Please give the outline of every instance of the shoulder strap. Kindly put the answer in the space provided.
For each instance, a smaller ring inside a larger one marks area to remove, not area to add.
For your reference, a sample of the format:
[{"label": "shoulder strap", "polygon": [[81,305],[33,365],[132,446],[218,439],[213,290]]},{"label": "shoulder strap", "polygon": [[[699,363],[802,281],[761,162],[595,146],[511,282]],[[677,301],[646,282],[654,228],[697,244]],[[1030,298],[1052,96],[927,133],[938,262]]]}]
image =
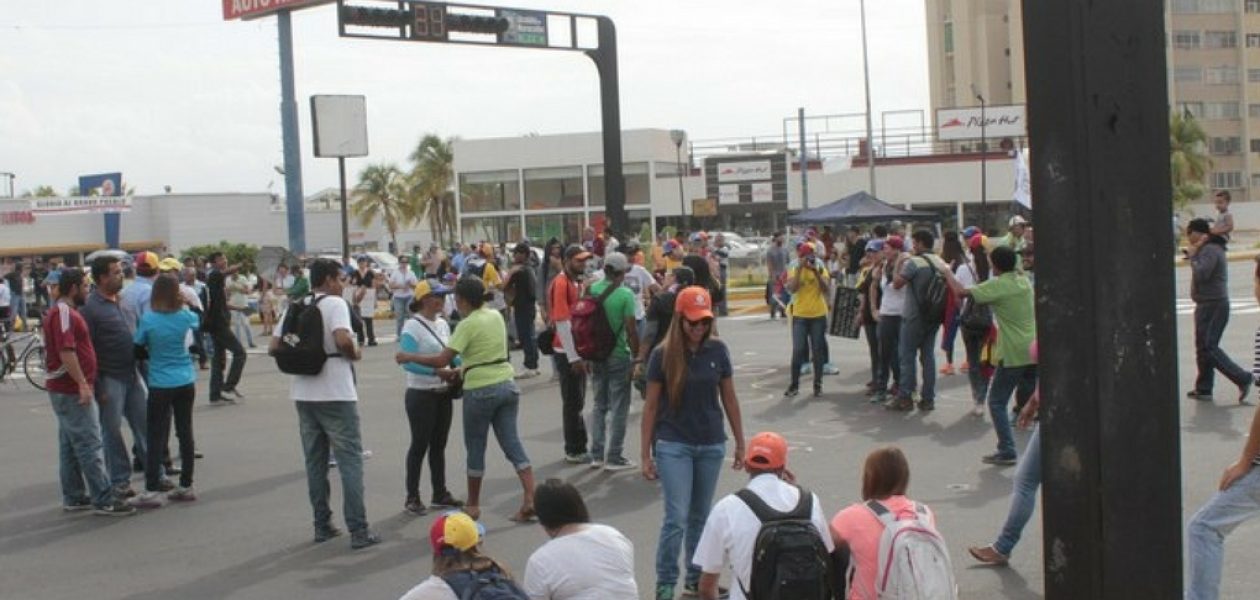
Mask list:
[{"label": "shoulder strap", "polygon": [[798,487],[800,497],[795,507],[790,512],[780,512],[769,506],[763,499],[750,489],[744,488],[734,494],[748,506],[762,523],[766,523],[780,520],[793,519],[809,519],[812,512],[812,493],[802,487]]},{"label": "shoulder strap", "polygon": [[881,503],[873,499],[867,501],[865,505],[873,512],[877,519],[881,521],[886,527],[891,527],[896,520],[896,516],[886,507]]},{"label": "shoulder strap", "polygon": [[442,344],[442,340],[430,326],[417,316],[411,316],[410,319],[417,322],[429,332],[435,340]]}]

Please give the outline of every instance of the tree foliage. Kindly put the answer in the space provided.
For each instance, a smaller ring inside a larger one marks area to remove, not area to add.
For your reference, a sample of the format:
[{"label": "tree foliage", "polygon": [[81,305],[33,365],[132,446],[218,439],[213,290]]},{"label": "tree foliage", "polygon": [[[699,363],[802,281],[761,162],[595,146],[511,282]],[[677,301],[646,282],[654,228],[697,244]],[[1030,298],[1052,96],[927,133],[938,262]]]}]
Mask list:
[{"label": "tree foliage", "polygon": [[233,265],[241,265],[243,273],[253,272],[256,257],[259,250],[258,246],[240,243],[232,243],[225,241],[221,241],[217,244],[210,244],[194,246],[182,250],[179,255],[181,261],[192,257],[199,265],[204,263],[213,252],[223,252],[229,263]]},{"label": "tree foliage", "polygon": [[364,228],[379,218],[384,225],[395,248],[397,248],[397,232],[418,222],[419,212],[415,202],[408,192],[408,178],[393,164],[375,164],[367,167],[360,173],[359,180],[352,193],[352,201],[350,209]]},{"label": "tree foliage", "polygon": [[1204,196],[1206,192],[1205,178],[1212,165],[1211,161],[1206,152],[1207,137],[1199,122],[1188,112],[1183,114],[1175,113],[1170,116],[1169,131],[1172,199],[1175,209],[1182,209],[1188,204]]},{"label": "tree foliage", "polygon": [[457,240],[455,196],[453,189],[453,138],[444,139],[434,134],[425,134],[409,158],[413,165],[407,176],[408,196],[415,205],[417,217],[426,219],[436,239],[444,246]]}]

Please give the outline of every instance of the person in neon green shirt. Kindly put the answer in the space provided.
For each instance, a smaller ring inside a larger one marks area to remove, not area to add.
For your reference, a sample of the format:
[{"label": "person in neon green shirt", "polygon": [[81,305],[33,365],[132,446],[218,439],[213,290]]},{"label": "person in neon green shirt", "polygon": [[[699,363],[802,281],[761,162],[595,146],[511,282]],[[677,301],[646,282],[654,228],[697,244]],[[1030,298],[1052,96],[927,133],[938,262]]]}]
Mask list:
[{"label": "person in neon green shirt", "polygon": [[463,359],[463,424],[467,458],[468,504],[465,511],[476,519],[480,517],[479,497],[485,468],[485,453],[489,431],[493,425],[496,439],[516,471],[523,489],[523,503],[511,521],[528,521],[534,517],[533,497],[534,483],[532,468],[517,432],[517,420],[520,392],[513,379],[513,370],[508,360],[505,324],[500,314],[485,305],[486,287],[479,278],[465,276],[455,286],[456,305],[462,318],[444,349],[437,354],[396,353],[396,362],[403,364],[408,362],[436,368],[448,367],[457,355]]}]

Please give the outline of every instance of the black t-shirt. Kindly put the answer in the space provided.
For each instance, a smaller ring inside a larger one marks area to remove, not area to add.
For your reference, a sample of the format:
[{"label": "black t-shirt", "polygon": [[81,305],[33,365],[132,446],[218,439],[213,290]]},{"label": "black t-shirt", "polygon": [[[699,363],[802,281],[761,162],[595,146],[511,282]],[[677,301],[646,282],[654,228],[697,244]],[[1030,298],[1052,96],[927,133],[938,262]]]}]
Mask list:
[{"label": "black t-shirt", "polygon": [[848,251],[849,262],[847,272],[850,274],[855,274],[859,272],[861,268],[860,264],[862,259],[864,258],[867,241],[863,238],[859,238],[849,246],[849,253]]},{"label": "black t-shirt", "polygon": [[514,309],[524,310],[535,304],[537,298],[533,272],[532,268],[528,266],[522,266],[513,273],[508,280],[506,287],[512,294],[512,305]]},{"label": "black t-shirt", "polygon": [[645,320],[654,322],[658,325],[651,343],[651,348],[658,346],[667,334],[673,317],[676,297],[676,292],[666,292],[658,293],[650,302],[645,314]]},{"label": "black t-shirt", "polygon": [[20,276],[15,270],[5,275],[5,277],[11,292],[15,297],[19,297],[24,292],[24,277]]}]

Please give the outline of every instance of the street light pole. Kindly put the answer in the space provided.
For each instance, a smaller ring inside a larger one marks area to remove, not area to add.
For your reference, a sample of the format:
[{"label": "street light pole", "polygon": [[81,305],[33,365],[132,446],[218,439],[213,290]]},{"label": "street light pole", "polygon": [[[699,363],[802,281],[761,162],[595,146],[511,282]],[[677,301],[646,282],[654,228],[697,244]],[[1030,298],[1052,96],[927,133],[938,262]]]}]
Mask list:
[{"label": "street light pole", "polygon": [[987,232],[987,134],[986,130],[987,124],[986,108],[987,104],[983,95],[977,91],[973,83],[972,90],[980,104],[981,110],[981,142],[980,146],[981,154],[981,190],[980,194],[981,206],[981,219],[980,224],[981,230]]},{"label": "street light pole", "polygon": [[690,225],[685,208],[685,199],[683,179],[684,175],[684,167],[681,158],[681,145],[685,138],[685,131],[675,129],[670,132],[671,141],[676,145],[676,161],[678,173],[679,200],[680,206],[680,221],[683,225],[684,230],[690,230]]},{"label": "street light pole", "polygon": [[871,196],[876,196],[875,154],[874,150],[871,99],[866,21],[865,0],[860,0],[862,49],[864,78],[867,148],[867,157],[869,192]]}]

